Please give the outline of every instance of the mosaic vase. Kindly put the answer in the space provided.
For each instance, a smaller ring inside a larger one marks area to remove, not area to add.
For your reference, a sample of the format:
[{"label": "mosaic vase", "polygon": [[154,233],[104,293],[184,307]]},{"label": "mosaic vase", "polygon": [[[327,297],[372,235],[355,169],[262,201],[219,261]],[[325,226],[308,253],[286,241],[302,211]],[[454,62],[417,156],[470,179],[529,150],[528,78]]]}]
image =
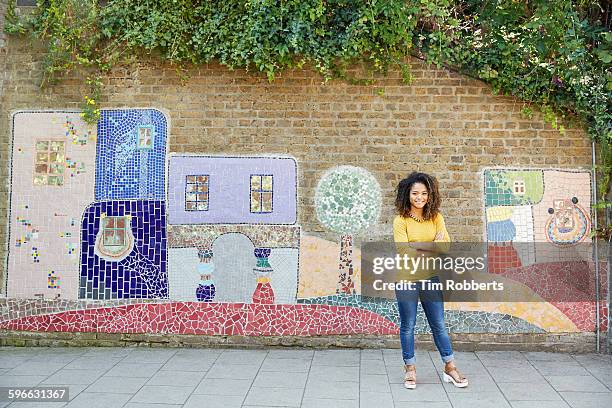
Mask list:
[{"label": "mosaic vase", "polygon": [[196,289],[196,297],[199,301],[208,302],[212,302],[214,298],[216,291],[215,286],[213,282],[209,280],[210,281],[201,281],[201,282]]},{"label": "mosaic vase", "polygon": [[253,303],[264,304],[273,304],[275,299],[274,292],[270,283],[269,278],[265,281],[258,279],[257,285],[252,298]]},{"label": "mosaic vase", "polygon": [[199,284],[196,289],[196,298],[200,301],[209,302],[213,301],[216,291],[216,289],[212,277],[214,270],[214,265],[211,260],[211,257],[204,257],[205,262],[199,264],[197,268],[199,274],[201,279]]},{"label": "mosaic vase", "polygon": [[272,270],[268,259],[271,253],[271,248],[254,248],[254,254],[257,259],[257,265],[253,270],[256,276],[257,284],[254,292],[252,298],[253,303],[264,304],[273,304],[275,298],[273,289],[270,282]]}]

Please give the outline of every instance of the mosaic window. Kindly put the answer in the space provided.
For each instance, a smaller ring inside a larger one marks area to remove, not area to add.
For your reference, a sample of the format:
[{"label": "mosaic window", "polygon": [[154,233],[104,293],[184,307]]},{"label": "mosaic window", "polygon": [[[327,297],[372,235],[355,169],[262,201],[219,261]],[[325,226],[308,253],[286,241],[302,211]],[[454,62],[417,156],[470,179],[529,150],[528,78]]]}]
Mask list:
[{"label": "mosaic window", "polygon": [[186,211],[207,211],[209,208],[209,185],[210,175],[188,175],[186,178],[185,207]]},{"label": "mosaic window", "polygon": [[64,184],[64,177],[65,161],[64,157],[65,149],[65,143],[62,141],[56,141],[49,140],[45,141],[36,141],[36,148],[35,164],[34,177],[34,185],[49,185],[60,186]]},{"label": "mosaic window", "polygon": [[138,149],[142,149],[149,150],[153,148],[153,143],[154,139],[153,130],[152,126],[140,126],[138,129]]},{"label": "mosaic window", "polygon": [[251,175],[250,180],[250,209],[251,213],[271,213],[273,209],[273,175]]},{"label": "mosaic window", "polygon": [[524,195],[525,193],[525,184],[524,180],[515,180],[514,183],[514,193],[518,195]]},{"label": "mosaic window", "polygon": [[133,238],[131,232],[131,216],[107,216],[103,215],[100,220],[101,226],[96,246],[100,255],[109,258],[121,258],[132,250],[133,243]]}]

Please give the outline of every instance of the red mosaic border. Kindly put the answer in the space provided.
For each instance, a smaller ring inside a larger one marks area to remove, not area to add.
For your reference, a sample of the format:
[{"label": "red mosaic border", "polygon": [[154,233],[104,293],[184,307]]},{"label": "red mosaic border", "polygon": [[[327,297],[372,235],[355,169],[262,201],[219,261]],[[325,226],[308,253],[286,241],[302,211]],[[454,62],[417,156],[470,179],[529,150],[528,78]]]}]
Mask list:
[{"label": "red mosaic border", "polygon": [[45,332],[90,332],[113,333],[145,333],[268,336],[305,336],[359,334],[399,334],[399,329],[396,324],[370,311],[348,306],[316,305],[270,305],[235,303],[175,302],[171,303],[137,304],[113,307],[69,311],[42,315],[24,317],[1,322],[0,329]]}]

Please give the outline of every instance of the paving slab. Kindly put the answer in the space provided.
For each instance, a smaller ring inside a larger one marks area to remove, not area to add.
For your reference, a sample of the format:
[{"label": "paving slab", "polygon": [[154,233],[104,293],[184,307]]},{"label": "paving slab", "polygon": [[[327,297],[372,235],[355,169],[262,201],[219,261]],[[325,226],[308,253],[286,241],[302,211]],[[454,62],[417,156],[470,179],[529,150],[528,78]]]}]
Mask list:
[{"label": "paving slab", "polygon": [[381,359],[379,360],[362,360],[360,366],[360,370],[362,374],[387,374],[385,362]]},{"label": "paving slab", "polygon": [[110,392],[104,393],[92,393],[82,392],[74,399],[66,405],[66,408],[97,408],[120,407],[127,403],[131,396],[127,394],[111,393]]},{"label": "paving slab", "polygon": [[252,384],[252,380],[248,379],[215,378],[204,378],[199,384],[194,391],[193,394],[215,395],[225,396],[240,397],[244,398],[248,392]]},{"label": "paving slab", "polygon": [[88,385],[94,382],[104,374],[107,370],[96,370],[78,369],[74,370],[68,369],[61,369],[51,375],[40,384],[43,385],[60,385],[83,384]]},{"label": "paving slab", "polygon": [[48,376],[61,369],[69,363],[48,363],[43,361],[33,362],[27,361],[19,365],[18,365],[6,373],[10,376],[29,375],[44,375]]},{"label": "paving slab", "polygon": [[144,385],[130,400],[130,402],[151,403],[176,404],[184,404],[193,391],[196,386],[186,386],[150,385]]},{"label": "paving slab", "polygon": [[185,408],[241,408],[244,397],[236,396],[212,395],[191,395],[187,401],[183,406]]},{"label": "paving slab", "polygon": [[567,403],[574,408],[608,408],[611,406],[612,398],[612,393],[601,393],[579,392],[561,392],[560,394]]},{"label": "paving slab", "polygon": [[390,393],[390,388],[389,379],[387,375],[376,375],[362,374],[360,377],[360,391],[365,392]]},{"label": "paving slab", "polygon": [[304,395],[305,398],[318,398],[341,399],[347,399],[358,398],[359,390],[359,382],[341,381],[333,381],[333,379],[322,379],[318,378],[314,379],[310,377],[306,385]]},{"label": "paving slab", "polygon": [[545,376],[563,375],[568,374],[574,376],[578,375],[581,376],[590,376],[591,374],[586,368],[576,361],[571,361],[531,361],[532,364],[539,373]]},{"label": "paving slab", "polygon": [[562,401],[510,401],[512,408],[571,408],[566,402],[561,400]]},{"label": "paving slab", "polygon": [[544,383],[547,381],[542,374],[533,367],[529,366],[522,368],[505,367],[501,366],[502,367],[487,367],[487,370],[491,376],[496,382],[503,383]]},{"label": "paving slab", "polygon": [[313,398],[303,397],[301,408],[359,408],[359,402],[357,398],[348,400],[336,399],[317,398]]},{"label": "paving slab", "polygon": [[124,377],[152,377],[162,367],[162,363],[118,363],[109,370],[104,374],[105,376]]},{"label": "paving slab", "polygon": [[262,388],[253,386],[249,391],[244,401],[244,405],[267,406],[300,407],[303,394],[303,388]]},{"label": "paving slab", "polygon": [[549,401],[560,400],[562,399],[558,392],[550,385],[546,383],[498,383],[499,387],[507,399],[511,401],[515,400],[538,401]]},{"label": "paving slab", "polygon": [[302,373],[306,373],[309,371],[311,364],[311,360],[307,359],[293,358],[276,358],[274,359],[266,359],[263,363],[261,367],[261,371],[276,371],[294,373],[292,372]]},{"label": "paving slab", "polygon": [[208,371],[205,376],[205,378],[219,378],[242,379],[247,379],[251,380],[255,378],[260,368],[260,365],[237,365],[221,364],[215,363]]},{"label": "paving slab", "polygon": [[449,402],[449,399],[442,385],[443,384],[417,384],[417,388],[409,390],[404,387],[403,384],[391,384],[391,393],[396,404],[399,402],[418,402],[419,404],[422,402]]},{"label": "paving slab", "polygon": [[350,381],[359,382],[360,373],[359,366],[318,366],[312,365],[309,373],[309,377],[313,378],[322,379],[329,379],[335,381]]},{"label": "paving slab", "polygon": [[115,393],[135,394],[147,382],[147,378],[133,377],[101,377],[86,388],[86,392],[107,392],[111,391]]},{"label": "paving slab", "polygon": [[160,370],[153,375],[147,382],[148,385],[187,386],[197,386],[204,377],[205,373],[203,372],[192,372],[172,370]]},{"label": "paving slab", "polygon": [[374,407],[379,408],[394,408],[394,402],[391,393],[369,392],[360,392],[359,396],[360,408],[370,408]]},{"label": "paving slab", "polygon": [[454,408],[485,408],[489,407],[502,408],[509,408],[511,407],[510,403],[498,389],[493,391],[466,393],[457,393],[449,394],[449,398],[451,403]]},{"label": "paving slab", "polygon": [[253,387],[278,388],[294,388],[298,387],[303,389],[306,384],[308,376],[308,372],[293,372],[271,371],[265,371],[261,370],[258,374],[253,383]]},{"label": "paving slab", "polygon": [[596,378],[592,376],[580,376],[567,375],[563,376],[547,376],[546,379],[557,391],[580,392],[609,392],[609,389]]}]

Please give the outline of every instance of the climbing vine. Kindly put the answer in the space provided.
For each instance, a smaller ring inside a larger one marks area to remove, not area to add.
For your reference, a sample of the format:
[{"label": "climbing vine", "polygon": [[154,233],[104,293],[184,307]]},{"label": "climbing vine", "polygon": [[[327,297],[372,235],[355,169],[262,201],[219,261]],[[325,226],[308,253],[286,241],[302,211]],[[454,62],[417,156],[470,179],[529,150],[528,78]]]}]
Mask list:
[{"label": "climbing vine", "polygon": [[586,128],[593,139],[599,142],[602,182],[601,199],[607,194],[612,170],[612,111],[612,36],[609,25],[612,18],[609,2],[590,0],[228,0],[218,2],[203,0],[109,0],[102,5],[98,0],[40,0],[33,13],[19,18],[12,2],[7,14],[6,31],[13,34],[31,33],[47,45],[44,83],[55,81],[76,68],[86,71],[91,91],[86,98],[84,112],[86,120],[95,121],[99,112],[97,105],[104,72],[143,53],[150,53],[176,64],[200,64],[215,60],[233,69],[240,68],[265,73],[271,82],[281,70],[309,65],[318,70],[324,81],[338,77],[352,82],[371,83],[371,78],[348,75],[349,67],[361,60],[372,74],[398,68],[407,84],[411,78],[406,56],[415,56],[440,66],[447,66],[490,83],[495,92],[516,96],[524,101],[523,115],[531,116],[534,106],[543,113],[545,119],[563,135],[564,124],[574,122]]}]

